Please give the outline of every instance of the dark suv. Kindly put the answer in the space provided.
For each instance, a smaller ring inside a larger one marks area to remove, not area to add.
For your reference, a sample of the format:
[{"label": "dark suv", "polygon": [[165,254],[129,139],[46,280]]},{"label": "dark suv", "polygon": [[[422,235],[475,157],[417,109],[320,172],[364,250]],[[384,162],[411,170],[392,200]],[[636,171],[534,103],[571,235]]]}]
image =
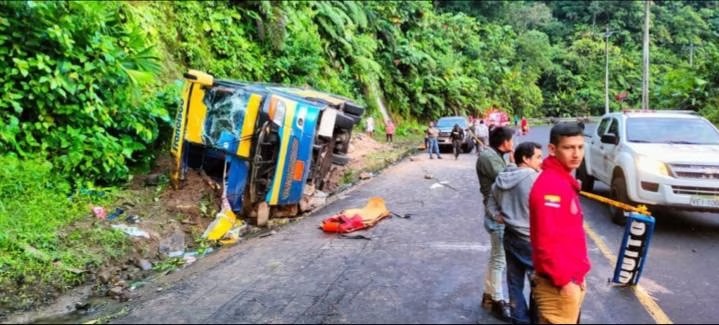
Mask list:
[{"label": "dark suv", "polygon": [[472,152],[473,144],[468,131],[469,125],[468,118],[461,116],[452,116],[448,117],[443,117],[438,120],[436,126],[440,132],[438,138],[438,144],[441,150],[448,147],[451,151],[452,143],[451,136],[451,131],[455,124],[458,124],[464,131],[464,137],[462,145],[462,150],[466,153]]}]

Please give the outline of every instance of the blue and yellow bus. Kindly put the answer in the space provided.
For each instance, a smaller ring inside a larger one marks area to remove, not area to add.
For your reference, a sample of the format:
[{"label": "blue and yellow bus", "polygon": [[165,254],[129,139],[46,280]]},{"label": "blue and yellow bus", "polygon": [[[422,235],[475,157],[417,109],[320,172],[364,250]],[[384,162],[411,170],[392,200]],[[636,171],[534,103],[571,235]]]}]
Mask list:
[{"label": "blue and yellow bus", "polygon": [[171,151],[175,163],[171,178],[175,187],[180,186],[188,169],[202,169],[209,175],[222,180],[226,196],[233,211],[255,220],[258,225],[264,225],[270,216],[283,210],[282,215],[297,215],[305,184],[310,183],[320,190],[331,165],[348,163],[346,155],[353,126],[359,122],[365,108],[346,98],[314,90],[265,84],[213,79],[211,75],[191,69],[184,76],[186,81],[183,93],[183,103],[176,116]]}]

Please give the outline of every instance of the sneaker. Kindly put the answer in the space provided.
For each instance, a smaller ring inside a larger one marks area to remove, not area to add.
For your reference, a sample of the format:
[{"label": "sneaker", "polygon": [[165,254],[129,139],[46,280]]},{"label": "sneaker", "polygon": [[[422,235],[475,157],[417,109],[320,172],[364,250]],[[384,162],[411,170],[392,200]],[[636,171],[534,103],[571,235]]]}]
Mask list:
[{"label": "sneaker", "polygon": [[438,155],[437,157],[438,159],[442,159],[442,157]]},{"label": "sneaker", "polygon": [[493,301],[492,304],[491,312],[494,316],[503,321],[511,321],[511,310],[510,306],[506,301],[502,300],[497,300],[499,301]]},{"label": "sneaker", "polygon": [[432,156],[428,157],[431,159],[434,159],[434,157]]}]

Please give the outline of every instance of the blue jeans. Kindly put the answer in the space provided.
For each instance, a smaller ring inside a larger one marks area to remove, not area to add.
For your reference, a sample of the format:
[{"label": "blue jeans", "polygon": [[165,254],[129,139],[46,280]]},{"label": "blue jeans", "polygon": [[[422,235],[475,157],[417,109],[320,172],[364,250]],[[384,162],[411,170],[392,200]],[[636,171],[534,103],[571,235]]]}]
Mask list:
[{"label": "blue jeans", "polygon": [[432,137],[428,138],[429,143],[428,148],[428,152],[431,158],[433,153],[436,153],[439,158],[439,154],[440,156],[437,138],[430,138]]},{"label": "blue jeans", "polygon": [[530,324],[530,318],[526,299],[524,295],[525,278],[530,280],[530,275],[533,270],[531,255],[531,247],[530,242],[517,236],[510,230],[506,230],[504,238],[504,247],[506,255],[508,292],[510,301],[512,320],[512,324]]}]

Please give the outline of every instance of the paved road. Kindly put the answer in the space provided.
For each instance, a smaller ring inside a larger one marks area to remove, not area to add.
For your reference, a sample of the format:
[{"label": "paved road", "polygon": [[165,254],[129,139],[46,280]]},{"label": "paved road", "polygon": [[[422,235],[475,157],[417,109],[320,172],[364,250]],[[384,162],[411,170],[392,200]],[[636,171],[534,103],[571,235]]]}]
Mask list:
[{"label": "paved road", "polygon": [[[130,314],[114,322],[125,323],[497,323],[496,319],[479,306],[489,247],[489,238],[483,228],[478,184],[474,170],[475,154],[464,154],[456,161],[446,154],[442,160],[429,160],[425,154],[417,154],[412,161],[408,160],[389,168],[373,179],[356,187],[314,214],[287,226],[272,236],[252,239],[214,254],[187,268],[143,289],[142,298],[130,304]],[[719,318],[719,310],[711,304],[719,298],[714,289],[719,261],[714,259],[719,223],[719,215],[706,214],[666,213],[657,217],[657,227],[641,281],[642,291],[654,298],[642,303],[633,289],[611,286],[606,280],[612,276],[614,264],[599,247],[606,245],[611,253],[616,254],[623,229],[611,223],[606,207],[595,202],[583,201],[587,224],[597,235],[600,245],[589,238],[588,243],[593,267],[588,277],[589,290],[582,317],[583,323],[654,323],[664,312],[671,321],[686,323],[715,323]],[[362,233],[372,240],[346,239],[321,232],[317,227],[322,219],[343,209],[363,206],[368,198],[377,195],[382,196],[392,211],[415,214],[411,219],[391,218]],[[518,139],[547,143],[548,127],[534,127],[529,135]],[[597,193],[607,192],[607,188],[597,184]]]}]

